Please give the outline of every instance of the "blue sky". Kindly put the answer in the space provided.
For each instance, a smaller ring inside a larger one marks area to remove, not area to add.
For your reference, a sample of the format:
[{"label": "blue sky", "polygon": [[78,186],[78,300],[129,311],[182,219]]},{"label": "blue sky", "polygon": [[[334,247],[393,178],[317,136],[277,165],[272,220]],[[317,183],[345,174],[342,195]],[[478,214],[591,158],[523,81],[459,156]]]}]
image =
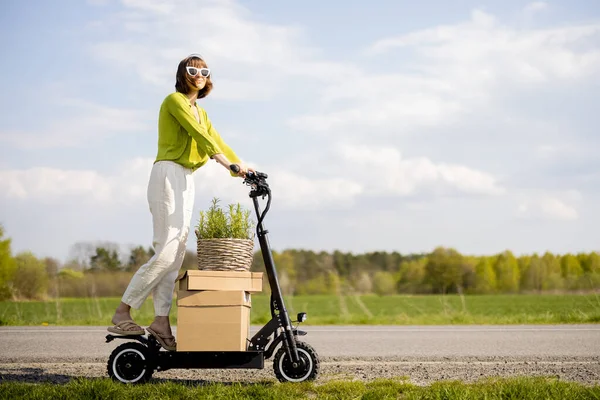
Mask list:
[{"label": "blue sky", "polygon": [[[151,219],[145,196],[148,176],[156,151],[156,121],[161,100],[174,89],[174,74],[178,61],[193,51],[204,55],[213,72],[214,91],[200,102],[227,143],[248,163],[268,173],[275,198],[267,223],[274,249],[298,248],[360,252],[382,250],[406,253],[426,251],[445,245],[469,254],[490,254],[509,249],[518,254],[549,251],[561,253],[598,250],[595,229],[599,224],[598,104],[600,79],[600,4],[590,1],[386,1],[307,2],[110,0],[44,2],[4,2],[0,16],[2,56],[0,106],[0,218],[16,252],[30,250],[40,257],[49,256],[65,261],[75,254],[75,243],[115,242],[126,252],[128,246],[151,244]],[[251,207],[246,187],[212,162],[196,173],[196,204],[192,224],[214,196]],[[194,250],[193,234],[187,244]]]}]

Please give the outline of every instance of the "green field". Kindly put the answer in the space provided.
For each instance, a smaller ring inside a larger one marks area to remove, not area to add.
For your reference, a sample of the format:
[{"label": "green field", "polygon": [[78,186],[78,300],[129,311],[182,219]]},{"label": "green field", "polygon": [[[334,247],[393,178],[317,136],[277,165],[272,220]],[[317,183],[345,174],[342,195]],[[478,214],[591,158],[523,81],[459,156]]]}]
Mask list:
[{"label": "green field", "polygon": [[600,386],[589,386],[568,382],[563,382],[553,378],[514,378],[512,379],[483,380],[478,383],[467,384],[459,382],[440,382],[424,387],[414,385],[401,380],[381,380],[369,383],[359,382],[330,382],[320,385],[310,383],[294,384],[282,384],[266,382],[255,384],[185,384],[170,382],[129,386],[116,383],[106,379],[81,379],[72,381],[64,385],[49,384],[6,383],[0,384],[0,399],[117,399],[121,400],[132,399],[246,399],[323,399],[443,399],[453,400],[466,399],[472,400],[481,399],[525,400],[534,399],[567,399],[571,400],[600,398]]},{"label": "green field", "polygon": [[[308,324],[382,324],[405,325],[480,324],[546,324],[569,323],[600,323],[600,295],[560,295],[471,295],[467,296],[449,295],[432,295],[412,296],[400,295],[379,297],[375,295],[357,296],[286,296],[286,305],[292,316],[301,311],[308,312]],[[0,302],[0,325],[108,325],[120,298],[91,298],[86,299],[62,299],[47,301]],[[261,294],[252,296],[251,324],[264,324],[269,320],[268,296]],[[149,324],[153,318],[152,300],[148,299],[140,310],[133,310],[133,317],[141,324]],[[170,316],[174,325],[178,322],[175,302]]]}]

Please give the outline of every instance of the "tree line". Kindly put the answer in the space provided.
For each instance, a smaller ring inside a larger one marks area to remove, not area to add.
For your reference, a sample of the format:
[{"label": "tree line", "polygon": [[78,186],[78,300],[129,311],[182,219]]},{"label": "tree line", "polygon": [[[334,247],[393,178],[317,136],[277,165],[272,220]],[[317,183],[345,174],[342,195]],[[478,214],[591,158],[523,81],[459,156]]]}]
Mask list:
[{"label": "tree line", "polygon": [[[497,254],[480,256],[464,255],[452,248],[438,247],[428,253],[404,254],[397,252],[368,252],[361,254],[290,249],[272,253],[283,292],[287,295],[334,294],[376,294],[380,295],[401,294],[484,294],[592,291],[600,288],[600,256],[599,252],[558,254],[549,253],[515,256],[509,249]],[[69,261],[63,264],[53,258],[39,258],[27,251],[12,256],[10,238],[6,238],[0,225],[0,299],[37,299],[63,297],[121,296],[134,272],[154,255],[152,247],[134,246],[124,253],[116,243],[78,243],[73,246]],[[196,252],[187,250],[181,270],[197,268]],[[261,252],[256,250],[251,270],[265,272]]]}]

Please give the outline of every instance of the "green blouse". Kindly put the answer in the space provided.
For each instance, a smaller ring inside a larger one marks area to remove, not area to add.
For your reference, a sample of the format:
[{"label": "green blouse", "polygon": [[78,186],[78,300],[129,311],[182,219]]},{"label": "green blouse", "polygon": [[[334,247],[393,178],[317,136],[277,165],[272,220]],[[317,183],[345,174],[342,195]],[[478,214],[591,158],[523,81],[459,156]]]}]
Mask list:
[{"label": "green blouse", "polygon": [[206,163],[212,155],[223,153],[231,163],[240,163],[241,161],[233,151],[222,139],[211,123],[205,110],[196,105],[200,119],[200,124],[195,118],[189,100],[185,94],[179,92],[175,92],[168,95],[164,100],[160,108],[158,124],[158,152],[155,162],[163,160],[170,160],[195,171]]}]

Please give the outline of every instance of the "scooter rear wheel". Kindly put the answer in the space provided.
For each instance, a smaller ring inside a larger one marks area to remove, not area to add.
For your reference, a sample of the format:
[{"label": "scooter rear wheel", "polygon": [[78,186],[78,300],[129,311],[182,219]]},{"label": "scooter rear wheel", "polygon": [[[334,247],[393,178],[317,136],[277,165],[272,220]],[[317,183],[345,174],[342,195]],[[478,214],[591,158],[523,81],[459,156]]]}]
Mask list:
[{"label": "scooter rear wheel", "polygon": [[300,366],[294,367],[291,360],[283,346],[279,348],[273,359],[273,366],[275,374],[279,381],[284,382],[294,382],[294,383],[313,380],[317,377],[320,367],[320,360],[315,350],[308,344],[297,340],[296,345],[300,358],[304,361]]},{"label": "scooter rear wheel", "polygon": [[141,343],[131,342],[127,342],[114,349],[109,358],[107,366],[108,374],[112,379],[120,382],[129,384],[136,383],[145,383],[150,379],[154,371],[154,367],[149,360],[149,352],[147,347]]}]

